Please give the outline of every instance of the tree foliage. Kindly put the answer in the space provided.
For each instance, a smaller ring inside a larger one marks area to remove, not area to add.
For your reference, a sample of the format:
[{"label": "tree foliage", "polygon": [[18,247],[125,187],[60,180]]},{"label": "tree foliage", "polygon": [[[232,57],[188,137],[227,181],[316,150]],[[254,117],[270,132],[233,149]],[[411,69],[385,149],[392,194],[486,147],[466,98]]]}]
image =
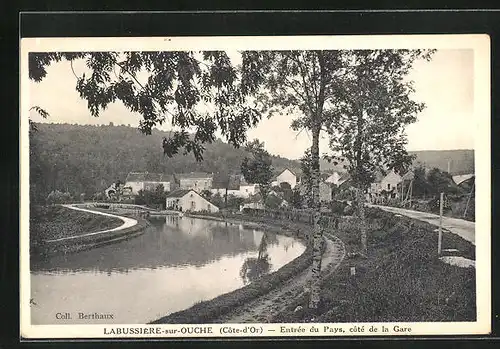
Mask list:
[{"label": "tree foliage", "polygon": [[265,149],[263,143],[256,139],[246,145],[246,149],[251,155],[244,158],[241,164],[241,172],[247,182],[257,184],[265,202],[269,191],[273,175],[272,159],[269,153]]},{"label": "tree foliage", "polygon": [[[203,161],[197,161],[193,155],[185,156],[178,154],[171,157],[163,157],[158,149],[163,137],[168,136],[168,132],[153,130],[152,135],[146,136],[134,128],[125,126],[101,126],[58,124],[44,124],[36,124],[38,131],[30,135],[30,201],[43,202],[48,194],[53,190],[68,190],[75,198],[81,193],[86,193],[88,198],[98,191],[103,191],[118,179],[124,183],[129,172],[143,172],[173,174],[196,172],[214,173],[214,180],[219,173],[226,174],[238,171],[244,157],[250,154],[242,147],[237,149],[219,140],[206,145]],[[272,156],[272,166],[277,169],[299,169],[299,162]]]},{"label": "tree foliage", "polygon": [[[208,51],[202,52],[180,51],[178,52],[85,52],[63,53],[29,53],[29,76],[32,81],[41,82],[47,74],[46,67],[55,62],[66,60],[71,63],[75,60],[84,60],[91,74],[77,76],[73,70],[76,80],[76,88],[82,99],[86,100],[91,115],[98,116],[111,103],[119,101],[130,111],[141,115],[140,130],[150,135],[154,126],[170,121],[171,125],[177,128],[170,137],[164,137],[162,144],[166,156],[173,156],[182,148],[185,154],[192,153],[199,160],[203,159],[204,144],[215,141],[215,133],[218,129],[232,146],[238,147],[246,142],[246,130],[258,123],[260,115],[249,101],[249,95],[254,92],[252,73],[240,74],[225,51]],[[194,132],[191,137],[188,131]]]},{"label": "tree foliage", "polygon": [[351,71],[343,76],[337,92],[338,98],[330,116],[332,121],[329,126],[330,147],[335,156],[328,157],[335,161],[346,160],[349,172],[355,185],[364,188],[373,182],[377,171],[393,169],[403,174],[415,157],[408,154],[405,148],[407,141],[405,127],[416,121],[417,114],[424,109],[425,105],[412,100],[413,84],[407,77],[414,62],[418,59],[429,59],[433,51],[410,50],[355,50],[348,52],[346,59],[353,67]]},{"label": "tree foliage", "polygon": [[402,174],[411,164],[414,158],[408,154],[405,147],[407,143],[405,127],[417,120],[417,114],[423,110],[425,105],[412,100],[413,84],[407,77],[416,59],[430,59],[433,51],[413,50],[355,50],[346,52],[343,61],[350,67],[342,77],[336,93],[335,107],[328,112],[331,121],[327,127],[330,138],[330,147],[334,155],[326,157],[334,161],[345,161],[353,183],[356,188],[356,203],[360,224],[362,254],[367,254],[367,242],[364,212],[364,191],[373,182],[378,171],[392,169]]}]

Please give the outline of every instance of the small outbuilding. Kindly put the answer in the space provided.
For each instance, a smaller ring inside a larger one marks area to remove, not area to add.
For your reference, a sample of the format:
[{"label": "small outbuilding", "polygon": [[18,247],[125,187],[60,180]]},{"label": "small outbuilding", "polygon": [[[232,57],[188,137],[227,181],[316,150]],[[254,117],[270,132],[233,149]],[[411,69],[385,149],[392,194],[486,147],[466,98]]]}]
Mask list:
[{"label": "small outbuilding", "polygon": [[219,208],[207,200],[197,192],[191,189],[180,189],[169,193],[166,197],[166,209],[178,210],[184,212],[199,212],[203,211],[208,212],[218,212]]}]

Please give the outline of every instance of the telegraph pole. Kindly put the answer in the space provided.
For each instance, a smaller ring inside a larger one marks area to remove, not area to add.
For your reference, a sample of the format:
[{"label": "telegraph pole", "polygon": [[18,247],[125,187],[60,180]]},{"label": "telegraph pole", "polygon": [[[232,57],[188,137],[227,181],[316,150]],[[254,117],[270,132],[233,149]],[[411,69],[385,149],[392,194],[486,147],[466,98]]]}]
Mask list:
[{"label": "telegraph pole", "polygon": [[440,213],[439,212],[440,217],[439,220],[438,246],[438,255],[441,255],[442,243],[442,225],[443,209],[444,193],[440,193],[440,209],[439,207]]}]

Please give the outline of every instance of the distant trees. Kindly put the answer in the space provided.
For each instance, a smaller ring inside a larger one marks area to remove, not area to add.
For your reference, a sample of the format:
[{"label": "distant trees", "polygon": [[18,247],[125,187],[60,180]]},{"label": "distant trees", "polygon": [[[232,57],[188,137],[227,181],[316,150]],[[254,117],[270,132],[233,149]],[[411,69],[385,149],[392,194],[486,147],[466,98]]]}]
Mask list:
[{"label": "distant trees", "polygon": [[414,171],[415,176],[413,186],[413,195],[416,197],[436,197],[442,192],[446,194],[461,194],[462,192],[460,188],[454,183],[452,176],[448,173],[437,168],[433,168],[426,172],[425,168],[419,166]]},{"label": "distant trees", "polygon": [[259,185],[259,190],[265,203],[270,189],[273,176],[273,170],[271,157],[269,153],[265,150],[264,145],[265,144],[256,139],[247,144],[245,148],[250,154],[250,156],[244,158],[241,164],[241,172],[247,182],[257,184]]},{"label": "distant trees", "polygon": [[221,209],[238,210],[240,209],[240,204],[241,206],[244,202],[244,198],[238,197],[234,195],[230,194],[226,196],[225,195],[221,195],[218,193],[215,194],[208,200],[213,204]]},{"label": "distant trees", "polygon": [[[68,190],[73,196],[84,192],[90,199],[94,193],[105,190],[110,184],[118,179],[124,182],[129,172],[144,171],[167,174],[189,172],[230,173],[240,168],[243,158],[250,155],[242,148],[237,149],[218,140],[206,146],[203,160],[199,162],[192,156],[175,155],[171,158],[165,158],[157,150],[162,138],[169,133],[153,129],[152,135],[145,136],[133,128],[114,126],[99,127],[88,125],[36,124],[38,131],[30,137],[30,200],[42,203],[51,190]],[[288,159],[271,156],[272,167],[298,167],[298,162]]]},{"label": "distant trees", "polygon": [[57,190],[50,192],[46,199],[46,203],[49,204],[60,204],[69,203],[73,201],[73,199],[72,195],[68,192],[62,192],[58,190]]},{"label": "distant trees", "polygon": [[166,197],[167,193],[164,190],[164,186],[161,184],[156,187],[154,191],[148,190],[140,190],[135,198],[135,204],[140,205],[144,205],[160,209],[165,209],[166,201]]}]

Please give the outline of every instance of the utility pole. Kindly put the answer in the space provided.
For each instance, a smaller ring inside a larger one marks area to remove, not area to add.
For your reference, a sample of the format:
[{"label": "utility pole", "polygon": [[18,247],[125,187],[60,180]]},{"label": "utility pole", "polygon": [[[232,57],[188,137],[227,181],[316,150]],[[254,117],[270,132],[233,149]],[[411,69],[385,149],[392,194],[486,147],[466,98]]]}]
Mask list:
[{"label": "utility pole", "polygon": [[469,194],[469,195],[466,205],[463,215],[464,219],[466,216],[467,212],[470,201],[471,198],[474,191],[475,181],[475,179],[472,184],[471,191]]},{"label": "utility pole", "polygon": [[438,255],[441,255],[442,243],[442,225],[443,209],[444,193],[440,193],[440,209],[439,207],[440,213],[439,212],[440,217],[439,220],[438,246]]}]

